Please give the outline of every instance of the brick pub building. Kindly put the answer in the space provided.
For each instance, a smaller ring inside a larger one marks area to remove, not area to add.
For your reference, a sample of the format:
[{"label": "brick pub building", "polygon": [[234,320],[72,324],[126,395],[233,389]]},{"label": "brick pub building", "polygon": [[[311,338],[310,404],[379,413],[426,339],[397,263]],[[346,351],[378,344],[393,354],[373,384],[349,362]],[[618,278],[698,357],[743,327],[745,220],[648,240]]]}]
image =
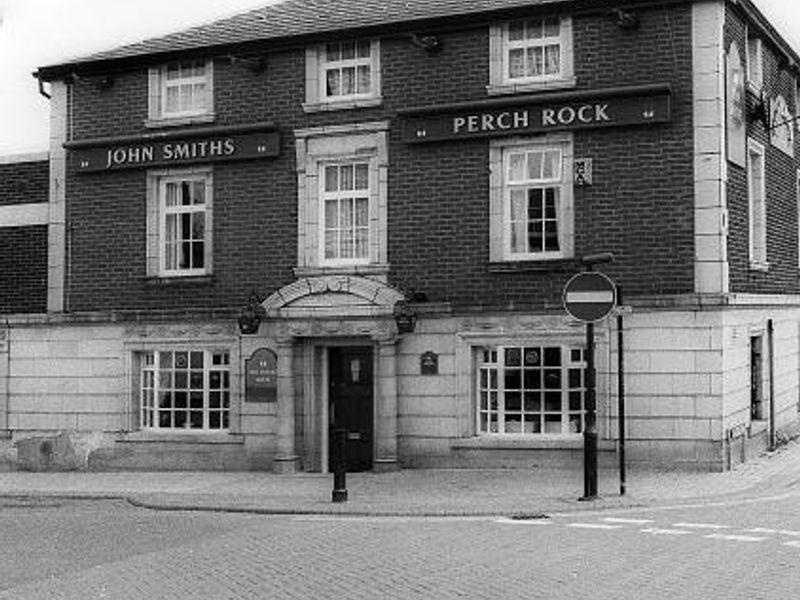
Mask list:
[{"label": "brick pub building", "polygon": [[[748,0],[605,2],[511,0],[287,1],[207,25],[37,71],[52,110],[49,164],[33,159],[0,163],[0,236],[4,239],[0,283],[0,430],[6,431],[6,456],[23,468],[328,470],[332,427],[346,428],[352,468],[544,466],[580,465],[586,396],[584,328],[562,309],[562,289],[590,254],[612,253],[615,261],[596,267],[620,284],[631,312],[625,316],[628,458],[633,462],[694,469],[726,469],[779,440],[796,426],[800,388],[800,250],[795,136],[800,58]],[[613,460],[617,437],[617,340],[614,318],[597,324],[597,420],[603,461]]]}]

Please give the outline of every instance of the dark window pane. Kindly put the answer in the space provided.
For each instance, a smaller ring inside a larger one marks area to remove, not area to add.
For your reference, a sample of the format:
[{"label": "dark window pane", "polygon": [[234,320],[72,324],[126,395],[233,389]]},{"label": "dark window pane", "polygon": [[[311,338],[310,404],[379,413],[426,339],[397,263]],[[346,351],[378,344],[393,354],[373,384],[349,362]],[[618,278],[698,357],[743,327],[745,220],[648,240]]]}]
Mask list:
[{"label": "dark window pane", "polygon": [[581,392],[571,391],[569,394],[569,411],[579,411],[583,410],[583,395]]},{"label": "dark window pane", "polygon": [[541,412],[541,393],[537,392],[526,392],[524,395],[524,410],[527,412]]},{"label": "dark window pane", "polygon": [[188,386],[188,373],[185,371],[175,371],[175,389],[186,389]]},{"label": "dark window pane", "polygon": [[196,409],[202,409],[203,405],[203,392],[192,392],[190,395],[191,408]]},{"label": "dark window pane", "polygon": [[203,389],[203,371],[192,371],[190,376],[191,388],[194,389]]},{"label": "dark window pane", "polygon": [[508,390],[517,390],[521,389],[522,385],[522,375],[521,370],[517,369],[509,369],[505,371],[505,388]]},{"label": "dark window pane", "polygon": [[209,427],[212,429],[219,429],[221,426],[221,413],[214,411],[209,413]]},{"label": "dark window pane", "polygon": [[560,369],[547,369],[544,376],[545,388],[550,389],[561,389],[562,385],[562,378]]},{"label": "dark window pane", "polygon": [[545,411],[550,412],[561,412],[561,405],[562,401],[560,392],[545,392]]},{"label": "dark window pane", "polygon": [[569,352],[571,352],[571,361],[574,362],[581,362],[582,360],[582,350],[580,349],[573,349]]},{"label": "dark window pane", "polygon": [[505,396],[505,410],[512,412],[517,412],[521,411],[522,407],[521,402],[521,394],[518,392],[514,392],[512,393],[507,393]]},{"label": "dark window pane", "polygon": [[167,428],[171,426],[171,413],[165,411],[159,413],[159,427],[163,428]]},{"label": "dark window pane", "polygon": [[175,392],[175,408],[180,408],[182,409],[187,407],[187,396],[186,392]]},{"label": "dark window pane", "polygon": [[544,353],[544,364],[547,366],[561,366],[561,349],[558,347],[551,347],[549,348],[545,348]]},{"label": "dark window pane", "polygon": [[521,350],[518,348],[507,348],[505,351],[505,364],[508,366],[521,366]]},{"label": "dark window pane", "polygon": [[221,405],[221,399],[220,392],[209,392],[209,408],[219,408]]},{"label": "dark window pane", "polygon": [[569,371],[569,388],[578,388],[582,387],[582,369],[571,368]]},{"label": "dark window pane", "polygon": [[183,369],[187,368],[188,364],[188,352],[175,352],[175,367],[178,368]]},{"label": "dark window pane", "polygon": [[193,411],[190,413],[191,417],[191,428],[196,429],[203,429],[203,412]]},{"label": "dark window pane", "polygon": [[525,433],[541,433],[541,417],[538,415],[525,415]]},{"label": "dark window pane", "polygon": [[524,388],[527,390],[538,390],[541,386],[541,372],[537,369],[526,369],[524,373]]},{"label": "dark window pane", "polygon": [[582,425],[580,415],[570,415],[570,420],[569,429],[570,433],[582,433]]},{"label": "dark window pane", "polygon": [[540,364],[541,356],[541,348],[525,348],[524,355],[525,362],[525,366],[537,366]]},{"label": "dark window pane", "polygon": [[185,428],[187,420],[187,412],[181,411],[174,414],[175,419],[174,422],[174,427],[179,428]]}]

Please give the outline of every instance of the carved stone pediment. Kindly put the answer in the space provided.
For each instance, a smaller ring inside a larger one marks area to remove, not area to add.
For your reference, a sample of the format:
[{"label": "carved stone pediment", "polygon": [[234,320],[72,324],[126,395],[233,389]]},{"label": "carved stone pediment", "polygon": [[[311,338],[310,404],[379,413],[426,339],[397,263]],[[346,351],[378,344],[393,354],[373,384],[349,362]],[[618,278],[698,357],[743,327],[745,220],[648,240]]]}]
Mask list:
[{"label": "carved stone pediment", "polygon": [[320,318],[375,317],[391,315],[396,302],[404,299],[403,294],[385,283],[364,277],[345,275],[330,275],[324,276],[303,278],[278,290],[261,303],[267,312],[268,318],[316,319]]}]

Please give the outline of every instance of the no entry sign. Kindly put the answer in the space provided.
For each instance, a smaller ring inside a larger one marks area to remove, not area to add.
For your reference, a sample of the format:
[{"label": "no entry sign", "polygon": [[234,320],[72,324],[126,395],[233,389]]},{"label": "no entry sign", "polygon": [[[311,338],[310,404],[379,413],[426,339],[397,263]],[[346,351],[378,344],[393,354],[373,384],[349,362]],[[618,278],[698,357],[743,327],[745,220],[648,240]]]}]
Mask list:
[{"label": "no entry sign", "polygon": [[594,322],[604,318],[614,308],[616,301],[616,286],[610,279],[601,273],[595,272],[584,272],[573,276],[566,284],[563,293],[563,303],[566,310],[573,318],[585,322]]}]

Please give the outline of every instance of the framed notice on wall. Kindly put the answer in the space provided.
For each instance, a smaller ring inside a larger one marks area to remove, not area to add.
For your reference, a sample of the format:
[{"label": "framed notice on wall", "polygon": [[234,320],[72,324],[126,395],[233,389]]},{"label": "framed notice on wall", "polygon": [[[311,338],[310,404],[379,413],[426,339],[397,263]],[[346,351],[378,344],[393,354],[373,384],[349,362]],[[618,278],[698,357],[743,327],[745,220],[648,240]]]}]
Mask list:
[{"label": "framed notice on wall", "polygon": [[245,401],[255,403],[277,402],[277,358],[274,352],[264,347],[255,351],[251,357],[245,361],[245,378],[246,382]]}]

